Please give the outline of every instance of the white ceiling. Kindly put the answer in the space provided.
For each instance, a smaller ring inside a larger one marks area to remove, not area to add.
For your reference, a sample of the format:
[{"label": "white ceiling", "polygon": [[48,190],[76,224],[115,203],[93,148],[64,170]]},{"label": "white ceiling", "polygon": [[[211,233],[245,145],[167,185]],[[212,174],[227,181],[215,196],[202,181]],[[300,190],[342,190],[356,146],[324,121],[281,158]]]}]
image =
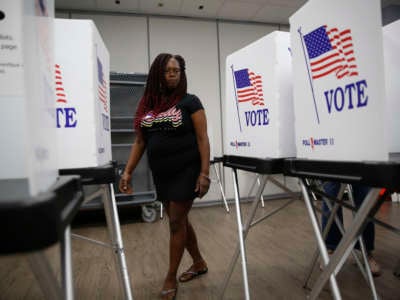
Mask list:
[{"label": "white ceiling", "polygon": [[[102,11],[158,15],[197,17],[212,19],[235,20],[257,22],[288,24],[288,18],[292,14],[304,4],[308,0],[55,0],[55,5],[57,10],[71,9],[75,10],[96,11]],[[393,4],[400,5],[400,0],[381,0],[383,7]]]}]

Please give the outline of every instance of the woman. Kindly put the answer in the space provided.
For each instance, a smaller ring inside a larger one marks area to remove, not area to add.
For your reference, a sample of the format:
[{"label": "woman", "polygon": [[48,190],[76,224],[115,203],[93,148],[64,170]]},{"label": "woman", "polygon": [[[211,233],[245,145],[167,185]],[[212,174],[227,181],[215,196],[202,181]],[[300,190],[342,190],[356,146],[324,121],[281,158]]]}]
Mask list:
[{"label": "woman", "polygon": [[194,198],[204,196],[207,192],[210,184],[209,173],[209,144],[205,112],[200,100],[196,96],[187,93],[187,82],[185,70],[185,61],[181,56],[162,53],[157,56],[151,66],[148,77],[144,94],[137,109],[134,125],[137,133],[127,164],[119,184],[121,192],[129,194],[133,191],[131,185],[131,175],[146,149],[156,188],[158,199],[163,202],[169,219],[170,236],[169,255],[169,269],[165,279],[161,294],[163,299],[175,299],[177,291],[177,272],[185,247],[193,259],[193,265],[178,278],[182,282],[188,281],[208,271],[206,263],[200,253],[195,233],[188,217]]}]

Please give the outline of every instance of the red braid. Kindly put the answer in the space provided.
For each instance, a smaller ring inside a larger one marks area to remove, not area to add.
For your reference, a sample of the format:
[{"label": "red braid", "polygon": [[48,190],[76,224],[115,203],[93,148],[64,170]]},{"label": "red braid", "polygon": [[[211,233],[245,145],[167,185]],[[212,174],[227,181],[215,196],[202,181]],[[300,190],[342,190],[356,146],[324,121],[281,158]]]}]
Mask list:
[{"label": "red braid", "polygon": [[[139,103],[135,114],[134,125],[135,130],[140,131],[140,123],[143,117],[150,111],[157,113],[164,111],[177,104],[187,92],[187,82],[185,70],[185,60],[179,55],[174,55],[166,53],[161,53],[156,57],[151,66],[148,75],[144,94]],[[180,67],[180,79],[177,87],[167,96],[167,87],[164,73],[167,63],[171,58],[175,58],[178,62]]]}]

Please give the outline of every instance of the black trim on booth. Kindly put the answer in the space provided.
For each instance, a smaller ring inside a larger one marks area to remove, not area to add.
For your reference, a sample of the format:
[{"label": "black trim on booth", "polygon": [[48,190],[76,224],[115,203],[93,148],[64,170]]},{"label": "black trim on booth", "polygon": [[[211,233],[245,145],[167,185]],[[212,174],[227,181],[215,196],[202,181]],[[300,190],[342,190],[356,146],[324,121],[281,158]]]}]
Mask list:
[{"label": "black trim on booth", "polygon": [[44,249],[58,242],[63,236],[65,229],[71,222],[78,211],[84,199],[83,192],[79,176],[60,176],[54,185],[47,192],[42,193],[35,197],[28,197],[18,200],[12,200],[2,199],[0,202],[0,234],[3,240],[0,244],[0,254],[9,254],[19,252],[35,251]]}]

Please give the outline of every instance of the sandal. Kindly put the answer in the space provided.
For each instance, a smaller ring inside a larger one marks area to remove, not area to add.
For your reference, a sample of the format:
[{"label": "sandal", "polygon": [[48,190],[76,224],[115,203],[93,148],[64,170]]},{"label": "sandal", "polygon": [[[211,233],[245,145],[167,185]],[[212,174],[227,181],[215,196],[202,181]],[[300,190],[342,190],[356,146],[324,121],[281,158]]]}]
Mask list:
[{"label": "sandal", "polygon": [[[176,298],[178,288],[177,287],[175,288],[166,290],[162,290],[160,294],[161,298],[164,299],[168,299],[175,300]],[[168,296],[170,295],[168,294],[172,294],[172,296],[167,298],[165,297]]]},{"label": "sandal", "polygon": [[178,279],[181,282],[187,282],[199,276],[207,273],[208,272],[208,268],[206,267],[205,266],[202,270],[196,271],[191,270],[193,269],[195,264],[193,264],[189,269],[181,274]]}]

